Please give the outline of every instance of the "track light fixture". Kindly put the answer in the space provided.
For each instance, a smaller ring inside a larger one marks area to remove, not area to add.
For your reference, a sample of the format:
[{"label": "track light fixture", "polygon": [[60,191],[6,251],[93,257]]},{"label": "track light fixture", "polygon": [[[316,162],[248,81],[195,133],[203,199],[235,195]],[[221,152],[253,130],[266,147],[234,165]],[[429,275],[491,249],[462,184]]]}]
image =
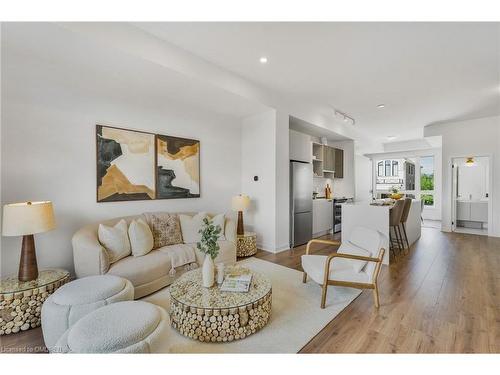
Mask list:
[{"label": "track light fixture", "polygon": [[354,118],[351,117],[346,114],[345,113],[338,110],[334,109],[334,116],[343,120],[344,122],[351,123],[351,125],[355,125],[355,121]]}]

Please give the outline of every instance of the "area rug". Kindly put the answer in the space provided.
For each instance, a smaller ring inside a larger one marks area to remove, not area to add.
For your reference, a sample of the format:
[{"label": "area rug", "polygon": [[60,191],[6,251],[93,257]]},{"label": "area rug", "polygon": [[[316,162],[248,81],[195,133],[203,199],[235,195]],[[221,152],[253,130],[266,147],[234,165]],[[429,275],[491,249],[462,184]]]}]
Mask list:
[{"label": "area rug", "polygon": [[[321,288],[309,278],[308,283],[303,284],[301,272],[269,262],[255,258],[251,258],[237,263],[269,277],[272,283],[272,314],[269,322],[263,329],[244,339],[226,343],[205,343],[186,338],[172,328],[168,343],[165,343],[164,352],[173,353],[297,353],[334,318],[362,292],[356,289],[340,287],[329,287],[325,309],[320,309]],[[142,299],[163,307],[169,312],[170,299],[168,287]]]}]

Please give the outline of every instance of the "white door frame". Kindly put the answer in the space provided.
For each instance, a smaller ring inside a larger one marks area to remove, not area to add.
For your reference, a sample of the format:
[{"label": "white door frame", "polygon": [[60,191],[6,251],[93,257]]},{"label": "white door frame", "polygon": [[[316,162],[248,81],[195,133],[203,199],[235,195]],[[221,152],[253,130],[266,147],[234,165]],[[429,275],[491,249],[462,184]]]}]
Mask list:
[{"label": "white door frame", "polygon": [[455,159],[462,159],[470,157],[479,157],[488,158],[488,178],[489,176],[488,197],[488,236],[493,236],[493,230],[492,226],[493,220],[493,201],[497,198],[493,196],[493,178],[494,164],[493,154],[484,154],[474,155],[468,154],[464,156],[460,155],[451,156],[449,160],[449,167],[451,170],[451,203],[451,213],[450,226],[453,233],[455,231],[456,221],[456,207],[454,203],[455,198],[454,195],[456,187],[454,185],[453,172],[452,167]]}]

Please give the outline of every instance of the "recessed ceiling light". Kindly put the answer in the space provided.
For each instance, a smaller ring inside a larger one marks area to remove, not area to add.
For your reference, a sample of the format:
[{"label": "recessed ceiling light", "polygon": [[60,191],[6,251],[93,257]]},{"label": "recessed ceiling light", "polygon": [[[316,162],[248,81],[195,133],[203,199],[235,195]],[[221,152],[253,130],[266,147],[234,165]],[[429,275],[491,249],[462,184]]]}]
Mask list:
[{"label": "recessed ceiling light", "polygon": [[380,104],[376,106],[378,107],[376,108],[380,108],[380,109],[385,107],[385,104]]},{"label": "recessed ceiling light", "polygon": [[268,61],[267,57],[263,56],[259,58],[259,60],[261,64],[266,64]]},{"label": "recessed ceiling light", "polygon": [[397,136],[391,135],[389,136],[387,136],[387,140],[393,140],[397,138]]}]

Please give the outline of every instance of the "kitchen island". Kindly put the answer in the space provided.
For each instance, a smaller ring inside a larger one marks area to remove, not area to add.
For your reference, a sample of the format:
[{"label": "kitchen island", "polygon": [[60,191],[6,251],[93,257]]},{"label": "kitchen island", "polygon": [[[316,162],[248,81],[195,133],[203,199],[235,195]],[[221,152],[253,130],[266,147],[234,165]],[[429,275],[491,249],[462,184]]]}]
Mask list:
[{"label": "kitchen island", "polygon": [[[375,206],[371,205],[367,202],[357,202],[349,204],[342,205],[342,230],[341,235],[342,241],[348,240],[353,229],[358,226],[374,229],[383,235],[383,246],[386,250],[383,262],[385,264],[389,264],[389,213],[392,206]],[[412,200],[412,204],[410,210],[406,225],[406,229],[410,246],[420,238],[421,232],[421,204],[420,200]]]}]

